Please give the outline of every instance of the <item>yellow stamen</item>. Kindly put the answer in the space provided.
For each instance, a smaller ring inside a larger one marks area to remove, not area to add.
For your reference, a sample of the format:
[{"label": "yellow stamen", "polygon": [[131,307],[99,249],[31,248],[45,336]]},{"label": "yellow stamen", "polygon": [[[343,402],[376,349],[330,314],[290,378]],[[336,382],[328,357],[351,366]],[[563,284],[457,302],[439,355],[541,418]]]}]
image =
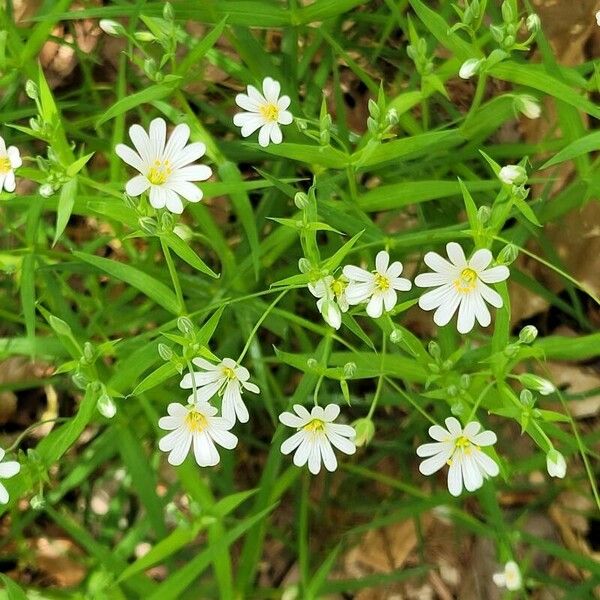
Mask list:
[{"label": "yellow stamen", "polygon": [[381,291],[385,291],[389,289],[390,287],[390,282],[388,278],[376,272],[375,276],[375,280],[374,282],[376,287]]},{"label": "yellow stamen", "polygon": [[161,185],[166,182],[173,171],[169,160],[161,161],[156,159],[153,164],[149,170],[146,176],[150,183],[154,185]]},{"label": "yellow stamen", "polygon": [[229,367],[222,367],[222,370],[223,376],[229,379],[236,379],[236,377],[235,373],[233,369]]},{"label": "yellow stamen", "polygon": [[344,292],[347,286],[346,282],[340,278],[341,279],[335,279],[331,284],[331,289],[335,295],[336,297],[341,296]]},{"label": "yellow stamen", "polygon": [[476,271],[471,268],[467,267],[461,271],[459,278],[454,280],[453,284],[456,290],[460,293],[467,293],[472,292],[475,288],[477,284],[478,277]]},{"label": "yellow stamen", "polygon": [[312,419],[308,424],[303,427],[304,430],[310,432],[315,432],[322,431],[324,428],[324,423],[322,420],[318,419]]},{"label": "yellow stamen", "polygon": [[274,122],[278,120],[279,114],[279,109],[277,105],[273,103],[267,103],[260,106],[259,110],[261,115],[266,121],[270,122]]},{"label": "yellow stamen", "polygon": [[201,413],[195,410],[190,410],[185,418],[185,423],[190,432],[195,433],[201,432],[208,427],[208,422],[205,416]]},{"label": "yellow stamen", "polygon": [[480,449],[477,445],[472,443],[469,439],[464,436],[461,436],[454,441],[455,449],[461,448],[466,455],[470,455],[475,449]]},{"label": "yellow stamen", "polygon": [[5,174],[11,171],[12,167],[10,161],[8,157],[0,157],[0,174]]}]

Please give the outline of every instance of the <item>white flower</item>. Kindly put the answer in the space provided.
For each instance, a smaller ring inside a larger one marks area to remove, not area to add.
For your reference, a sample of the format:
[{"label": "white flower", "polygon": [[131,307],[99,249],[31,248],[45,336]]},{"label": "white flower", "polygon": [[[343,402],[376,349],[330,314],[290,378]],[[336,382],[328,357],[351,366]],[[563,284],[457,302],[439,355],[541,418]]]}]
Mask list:
[{"label": "white flower", "polygon": [[350,282],[346,290],[346,297],[349,304],[354,305],[359,304],[368,300],[366,311],[371,318],[379,318],[383,313],[384,307],[386,312],[392,311],[397,302],[397,291],[407,291],[411,289],[412,283],[407,279],[400,277],[403,267],[401,262],[396,261],[389,264],[390,256],[386,251],[380,251],[376,257],[376,270],[372,273],[356,266],[348,265],[344,267],[343,272]]},{"label": "white flower", "polygon": [[[4,449],[0,448],[0,479],[8,479],[20,472],[20,464],[15,461],[10,461],[2,462],[5,456],[5,452]],[[7,504],[9,500],[9,495],[4,485],[0,481],[0,504]]]},{"label": "white flower", "polygon": [[297,429],[296,433],[282,443],[281,452],[287,455],[295,450],[293,461],[296,466],[300,467],[308,463],[309,472],[316,475],[321,471],[321,461],[328,471],[333,472],[337,467],[337,460],[333,451],[332,445],[343,453],[350,455],[355,453],[356,449],[354,441],[356,433],[353,427],[348,425],[332,423],[340,414],[340,407],[335,404],[330,404],[324,408],[315,405],[310,412],[302,405],[294,405],[293,409],[296,414],[289,412],[282,413],[279,417],[280,422],[287,426]]},{"label": "white flower", "polygon": [[123,144],[116,145],[116,153],[120,158],[141,173],[129,180],[126,185],[126,192],[131,196],[138,196],[150,189],[149,196],[150,204],[157,209],[165,207],[172,212],[180,215],[183,211],[183,205],[180,196],[190,202],[199,202],[204,194],[193,182],[207,180],[213,172],[207,165],[191,164],[204,155],[206,149],[204,143],[198,142],[187,145],[191,129],[185,124],[180,124],[175,127],[168,140],[166,140],[166,124],[163,118],[156,118],[150,124],[148,134],[138,123],[130,127],[129,134],[136,151]]},{"label": "white flower", "polygon": [[216,394],[222,395],[222,416],[233,425],[238,420],[243,423],[249,421],[249,413],[242,399],[244,389],[256,394],[260,392],[259,387],[248,381],[250,377],[249,371],[245,367],[239,366],[232,358],[224,358],[219,364],[215,365],[202,358],[193,358],[192,363],[201,368],[203,372],[194,372],[193,375],[188,373],[183,377],[180,386],[184,389],[196,388],[196,399],[202,402],[206,402]]},{"label": "white flower", "polygon": [[519,185],[523,183],[527,180],[527,175],[526,171],[522,166],[518,165],[508,165],[501,168],[499,172],[498,177],[502,182],[508,185]]},{"label": "white flower", "polygon": [[536,98],[530,95],[523,94],[516,97],[516,108],[525,116],[530,119],[536,119],[540,117],[541,113],[541,108],[539,103]]},{"label": "white flower", "polygon": [[596,15],[596,22],[599,27],[600,25],[600,11],[597,11],[595,17]]},{"label": "white flower", "polygon": [[448,463],[449,467],[447,483],[449,491],[455,498],[461,494],[463,486],[469,491],[475,491],[483,485],[484,478],[498,475],[499,469],[495,461],[482,451],[480,446],[491,446],[496,443],[497,437],[491,430],[480,431],[481,425],[477,422],[470,422],[463,429],[459,421],[453,416],[445,419],[447,430],[437,424],[429,428],[429,435],[437,442],[424,444],[417,448],[417,455],[421,457],[429,457],[420,464],[419,469],[423,475],[431,475],[439,470]]},{"label": "white flower", "polygon": [[[216,417],[217,409],[206,402],[199,401],[185,406],[179,403],[172,403],[168,405],[169,416],[160,417],[159,427],[170,432],[159,441],[159,447],[162,451],[169,452],[168,461],[171,465],[177,466],[183,463],[192,445],[196,462],[200,467],[217,465],[220,459],[215,443],[227,449],[233,449],[237,444],[238,438],[228,430],[233,427],[233,423],[221,417]],[[193,401],[193,394],[188,400]]]},{"label": "white flower", "polygon": [[292,114],[287,110],[291,101],[288,95],[280,96],[280,83],[267,76],[263,81],[263,95],[252,85],[247,85],[247,94],[238,94],[235,100],[237,105],[245,111],[234,115],[233,121],[236,126],[241,127],[241,135],[246,138],[260,128],[258,139],[260,146],[267,147],[270,141],[276,144],[282,143],[282,133],[279,125],[289,125],[293,120]]},{"label": "white flower", "polygon": [[22,160],[18,148],[12,146],[6,147],[4,139],[0,135],[0,194],[3,188],[8,192],[14,192],[16,185],[14,170],[18,168],[22,165]]},{"label": "white flower", "polygon": [[547,471],[551,477],[564,478],[566,474],[567,465],[564,456],[560,453],[554,449],[547,453],[546,461]]},{"label": "white flower", "polygon": [[484,60],[472,58],[465,61],[461,66],[459,72],[459,77],[463,79],[469,79],[478,72],[483,61]]},{"label": "white flower", "polygon": [[348,281],[343,277],[337,279],[332,276],[327,276],[307,285],[312,295],[318,298],[317,307],[320,312],[327,323],[336,329],[339,329],[341,325],[341,313],[349,310],[349,304],[346,295],[346,289],[348,285]]},{"label": "white flower", "polygon": [[522,579],[519,567],[515,561],[508,561],[505,566],[503,572],[493,574],[493,582],[499,587],[505,587],[512,592],[520,589],[522,584]]},{"label": "white flower", "polygon": [[458,309],[457,329],[461,333],[468,333],[474,327],[475,319],[484,327],[490,325],[491,317],[485,301],[497,308],[501,308],[503,304],[501,296],[486,284],[502,282],[509,277],[509,269],[503,265],[488,268],[493,258],[491,252],[486,249],[477,250],[468,262],[459,243],[452,242],[447,244],[446,249],[450,262],[435,252],[425,253],[424,262],[435,272],[420,274],[415,278],[415,284],[420,287],[436,287],[419,298],[419,306],[424,310],[437,309],[434,314],[434,322],[439,326],[447,325]]}]

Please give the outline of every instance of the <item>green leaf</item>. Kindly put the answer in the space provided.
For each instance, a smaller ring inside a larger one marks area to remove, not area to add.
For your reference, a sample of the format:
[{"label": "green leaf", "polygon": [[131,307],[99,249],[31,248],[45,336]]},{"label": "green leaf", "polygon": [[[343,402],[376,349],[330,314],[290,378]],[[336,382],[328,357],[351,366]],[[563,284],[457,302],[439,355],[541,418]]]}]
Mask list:
[{"label": "green leaf", "polygon": [[196,270],[215,278],[219,278],[219,275],[217,274],[207,265],[200,258],[190,247],[187,243],[176,234],[172,232],[168,232],[161,235],[169,247],[181,258]]},{"label": "green leaf", "polygon": [[4,585],[7,596],[7,600],[27,600],[27,596],[23,590],[13,581],[7,576],[1,573],[0,574],[0,579]]},{"label": "green leaf", "polygon": [[519,197],[513,196],[512,200],[514,205],[525,218],[536,226],[540,227],[542,226],[529,204]]},{"label": "green leaf", "polygon": [[596,131],[578,139],[569,144],[559,152],[552,158],[543,164],[539,169],[544,169],[588,153],[600,150],[600,131]]},{"label": "green leaf", "polygon": [[78,185],[77,178],[72,178],[63,185],[60,193],[57,211],[56,229],[53,243],[53,247],[62,235],[71,216],[75,200]]},{"label": "green leaf", "polygon": [[58,461],[62,456],[77,440],[90,421],[95,410],[97,402],[97,395],[94,391],[94,387],[91,383],[87,388],[83,399],[78,409],[76,414],[71,420],[49,434],[38,444],[37,451],[43,461],[48,467]]},{"label": "green leaf", "polygon": [[154,370],[137,385],[131,393],[131,396],[138,396],[157,386],[178,373],[176,367],[171,363],[165,363]]},{"label": "green leaf", "polygon": [[179,82],[173,82],[169,83],[163,83],[155,84],[141,91],[126,96],[119,100],[100,116],[95,123],[98,126],[138,106],[151,103],[169,96],[176,88]]},{"label": "green leaf", "polygon": [[499,79],[526,86],[536,89],[567,103],[595,117],[600,119],[600,109],[596,104],[574,91],[571,87],[552,76],[543,66],[539,65],[517,63],[506,61],[496,65],[490,70],[490,74]]},{"label": "green leaf", "polygon": [[95,153],[93,152],[79,158],[68,167],[66,173],[68,177],[73,177],[79,173]]},{"label": "green leaf", "polygon": [[186,56],[182,59],[177,68],[176,74],[184,78],[189,70],[196,65],[203,58],[206,53],[218,40],[221,36],[225,27],[228,18],[227,15],[212,29],[212,31],[200,39],[191,49]]},{"label": "green leaf", "polygon": [[334,169],[342,169],[346,167],[349,162],[349,158],[340,151],[328,146],[313,146],[302,144],[286,143],[276,145],[272,144],[265,148],[262,148],[263,151],[278,157],[291,159],[297,161],[321,166]]},{"label": "green leaf", "polygon": [[179,314],[179,305],[176,297],[173,291],[164,284],[140,270],[132,266],[109,259],[77,251],[73,254],[85,262],[134,287],[142,292],[168,311],[175,315]]}]

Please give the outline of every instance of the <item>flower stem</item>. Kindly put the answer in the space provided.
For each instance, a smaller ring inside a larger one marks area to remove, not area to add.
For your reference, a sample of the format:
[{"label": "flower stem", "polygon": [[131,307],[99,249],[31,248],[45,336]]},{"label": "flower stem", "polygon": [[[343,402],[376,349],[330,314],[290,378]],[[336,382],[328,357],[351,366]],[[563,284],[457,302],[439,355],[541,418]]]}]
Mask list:
[{"label": "flower stem", "polygon": [[384,378],[384,365],[386,353],[386,347],[387,337],[384,332],[382,340],[381,360],[380,369],[381,373],[378,379],[375,395],[368,413],[367,418],[370,420],[376,408],[382,390]]},{"label": "flower stem", "polygon": [[257,322],[252,330],[244,347],[237,361],[238,366],[240,364],[248,350],[251,342],[254,336],[262,323],[266,318],[271,311],[287,293],[289,291],[289,287],[281,292],[269,306]]},{"label": "flower stem", "polygon": [[173,260],[168,246],[161,236],[160,241],[161,245],[173,284],[179,305],[180,311],[180,315],[186,314],[186,308],[181,286]]}]

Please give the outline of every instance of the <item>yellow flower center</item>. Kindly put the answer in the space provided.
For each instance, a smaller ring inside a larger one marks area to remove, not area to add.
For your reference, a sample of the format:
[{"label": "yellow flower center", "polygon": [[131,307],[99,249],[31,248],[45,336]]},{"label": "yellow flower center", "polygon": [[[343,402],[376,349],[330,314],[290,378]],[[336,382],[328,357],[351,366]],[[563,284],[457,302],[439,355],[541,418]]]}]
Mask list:
[{"label": "yellow flower center", "polygon": [[190,432],[194,433],[198,433],[204,431],[208,426],[208,422],[205,416],[201,413],[195,410],[190,410],[185,418],[185,423]]},{"label": "yellow flower center", "polygon": [[259,110],[261,115],[266,121],[270,122],[274,122],[278,120],[279,114],[279,109],[277,105],[273,103],[269,102],[260,106]]},{"label": "yellow flower center", "polygon": [[388,290],[390,287],[390,283],[389,279],[385,276],[378,273],[376,273],[375,276],[375,281],[374,279],[375,287],[382,291],[382,292]]},{"label": "yellow flower center", "polygon": [[223,367],[222,370],[223,376],[229,379],[236,379],[235,371],[232,368],[228,367]]},{"label": "yellow flower center", "polygon": [[454,440],[455,449],[451,458],[447,462],[448,466],[452,464],[452,458],[457,449],[462,449],[465,455],[470,455],[474,449],[479,449],[479,447],[471,442],[469,439],[464,436],[460,436]]},{"label": "yellow flower center", "polygon": [[315,432],[322,431],[324,428],[325,423],[322,420],[318,419],[313,419],[307,424],[303,427],[304,430],[310,432]]},{"label": "yellow flower center", "polygon": [[467,293],[472,292],[475,288],[477,284],[478,277],[476,271],[471,268],[467,267],[461,271],[460,275],[453,283],[456,290],[460,293]]},{"label": "yellow flower center", "polygon": [[12,169],[10,161],[8,157],[0,157],[0,174],[4,174],[8,173]]},{"label": "yellow flower center", "polygon": [[347,288],[347,283],[340,278],[341,279],[335,279],[331,284],[331,290],[332,290],[336,297],[340,296],[344,293],[346,286]]},{"label": "yellow flower center", "polygon": [[151,184],[156,185],[160,185],[164,184],[172,173],[172,169],[171,164],[169,160],[159,161],[161,160],[155,160],[147,174],[147,178]]}]

